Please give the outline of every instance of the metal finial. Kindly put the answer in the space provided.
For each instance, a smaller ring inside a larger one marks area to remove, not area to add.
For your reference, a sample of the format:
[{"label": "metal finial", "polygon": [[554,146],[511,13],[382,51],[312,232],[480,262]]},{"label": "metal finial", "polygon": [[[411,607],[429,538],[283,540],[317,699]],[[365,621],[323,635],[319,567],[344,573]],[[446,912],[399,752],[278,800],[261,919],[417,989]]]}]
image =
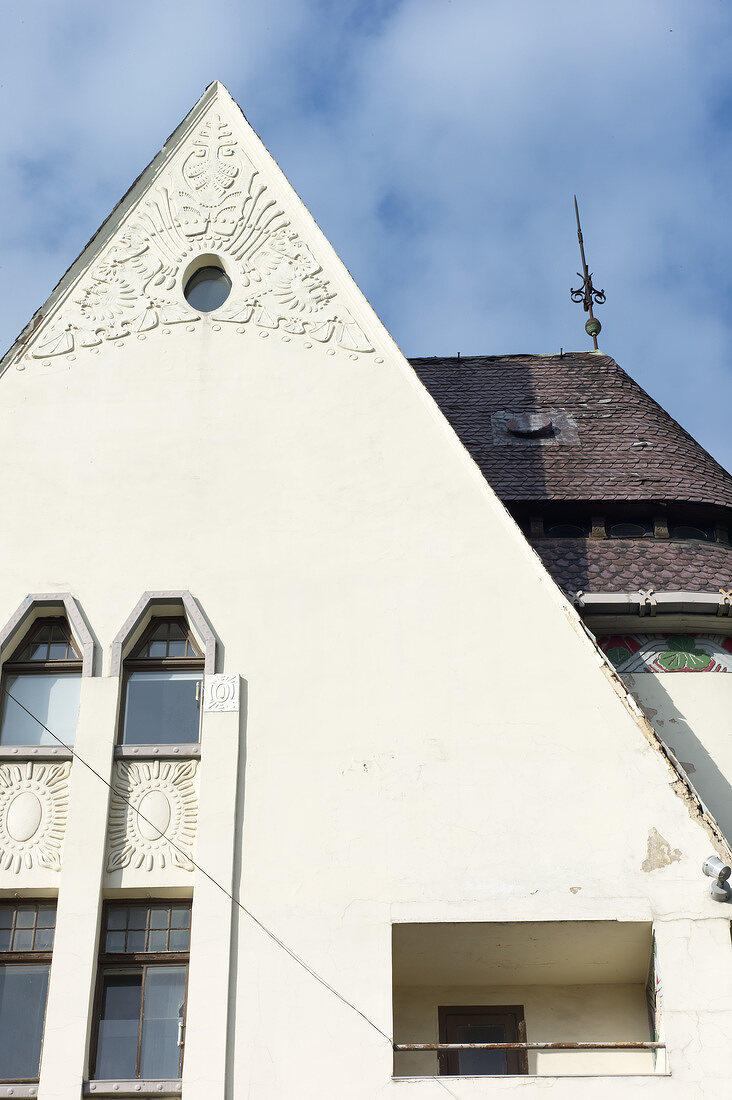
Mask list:
[{"label": "metal finial", "polygon": [[589,270],[586,262],[577,199],[575,194],[574,201],[577,225],[577,232],[580,249],[583,273],[577,273],[582,282],[579,288],[570,290],[572,301],[583,304],[584,311],[590,314],[585,326],[585,331],[593,338],[594,350],[598,349],[597,337],[601,329],[600,321],[594,317],[593,304],[598,305],[604,304],[606,297],[604,291],[595,289],[592,282],[592,274]]}]

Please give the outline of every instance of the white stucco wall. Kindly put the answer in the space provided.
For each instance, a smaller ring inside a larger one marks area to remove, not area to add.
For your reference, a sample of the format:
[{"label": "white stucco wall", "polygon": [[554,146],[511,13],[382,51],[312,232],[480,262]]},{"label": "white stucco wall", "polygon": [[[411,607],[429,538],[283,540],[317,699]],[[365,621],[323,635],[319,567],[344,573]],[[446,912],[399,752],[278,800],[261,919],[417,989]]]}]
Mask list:
[{"label": "white stucco wall", "polygon": [[701,798],[717,819],[727,838],[732,838],[732,735],[732,677],[728,674],[703,673],[695,674],[675,673],[659,675],[639,673],[622,678],[641,705],[655,729],[672,750],[688,773]]},{"label": "white stucco wall", "polygon": [[[732,1034],[732,993],[718,975],[720,951],[729,953],[729,913],[710,899],[699,869],[713,842],[672,786],[676,777],[613,687],[607,671],[549,577],[296,201],[273,174],[293,219],[375,348],[361,355],[254,325],[178,324],[44,360],[25,355],[0,380],[0,430],[5,446],[5,537],[0,543],[0,622],[29,591],[72,591],[101,645],[102,675],[83,684],[79,741],[111,777],[118,684],[109,674],[110,644],[144,590],[190,589],[220,639],[220,668],[245,679],[245,704],[225,730],[203,720],[197,852],[251,912],[388,1035],[391,1029],[391,921],[654,920],[664,960],[666,1025],[672,1076],[557,1081],[555,1097],[656,1096],[693,1100],[718,1093]],[[301,968],[239,910],[229,940],[230,902],[196,871],[105,876],[102,831],[109,792],[75,765],[63,870],[43,883],[59,890],[59,918],[40,1091],[45,1100],[76,1100],[82,1088],[96,953],[94,908],[104,890],[194,894],[193,933],[187,1048],[182,1087],[187,1098],[370,1098],[416,1090],[419,1097],[445,1096],[439,1082],[393,1082],[390,1044]],[[460,1082],[460,1097],[544,1087],[530,1079]],[[3,872],[0,891],[34,894],[40,884],[34,877]],[[649,838],[658,834],[668,847],[649,860]],[[221,93],[217,107],[241,126]],[[256,139],[241,130],[253,157]]]}]

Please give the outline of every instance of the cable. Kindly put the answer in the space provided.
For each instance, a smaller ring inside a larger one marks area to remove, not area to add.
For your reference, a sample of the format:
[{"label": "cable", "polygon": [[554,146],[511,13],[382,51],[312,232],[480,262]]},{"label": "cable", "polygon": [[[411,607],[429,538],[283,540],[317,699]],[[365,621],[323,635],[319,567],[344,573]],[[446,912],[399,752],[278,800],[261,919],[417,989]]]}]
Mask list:
[{"label": "cable", "polygon": [[215,886],[291,958],[327,990],[359,1016],[394,1047],[394,1041],[363,1012],[332,986],[267,927],[231,893],[210,874],[153,823],[138,811],[118,788],[113,787],[98,771],[70,746],[63,741],[3,686],[1,691],[14,702],[78,761],[82,764],[141,819],[147,823],[193,866]]}]

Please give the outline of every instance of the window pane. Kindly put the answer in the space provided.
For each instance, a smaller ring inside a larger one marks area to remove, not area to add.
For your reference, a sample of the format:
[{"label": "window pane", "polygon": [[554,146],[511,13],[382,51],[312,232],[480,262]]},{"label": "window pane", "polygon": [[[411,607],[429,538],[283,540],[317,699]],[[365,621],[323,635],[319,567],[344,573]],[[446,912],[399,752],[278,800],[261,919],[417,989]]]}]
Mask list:
[{"label": "window pane", "polygon": [[0,967],[0,1079],[13,1080],[38,1077],[48,981],[49,966],[4,965]]},{"label": "window pane", "polygon": [[172,929],[170,933],[169,948],[172,952],[180,950],[187,951],[189,948],[189,929],[183,929],[177,930]]},{"label": "window pane", "polygon": [[55,926],[56,908],[55,904],[46,905],[42,904],[38,906],[37,927],[48,927],[52,928]]},{"label": "window pane", "polygon": [[73,673],[33,673],[7,676],[6,688],[14,700],[3,694],[2,717],[0,724],[0,745],[56,745],[57,741],[14,701],[16,700],[66,744],[73,744],[78,716],[81,676]]},{"label": "window pane", "polygon": [[146,951],[146,933],[143,929],[138,931],[128,931],[127,936],[127,943],[126,950],[131,953],[142,952]]},{"label": "window pane", "polygon": [[168,923],[169,907],[153,907],[150,912],[150,928],[168,928]]},{"label": "window pane", "polygon": [[146,973],[143,1015],[141,1066],[141,1076],[147,1078],[178,1078],[180,1074],[180,1061],[181,1049],[178,1045],[178,1028],[183,1016],[184,1007],[186,972],[186,966],[149,966]]},{"label": "window pane", "polygon": [[[459,1052],[459,1073],[467,1075],[505,1075],[507,1071],[507,1051],[468,1050]],[[466,1024],[457,1026],[454,1042],[461,1043],[488,1043],[508,1041],[505,1036],[505,1029],[503,1025],[483,1026]]]},{"label": "window pane", "polygon": [[137,906],[130,909],[128,923],[128,927],[132,929],[145,929],[147,922],[147,918],[148,908],[143,906]]},{"label": "window pane", "polygon": [[228,297],[231,290],[231,281],[221,268],[213,266],[207,266],[197,270],[188,281],[184,289],[186,299],[193,309],[202,312],[210,312],[219,308]]},{"label": "window pane", "polygon": [[142,970],[116,974],[105,974],[103,980],[102,1004],[99,1025],[95,1074],[96,1079],[128,1079],[137,1077],[137,1057],[141,1002]]},{"label": "window pane", "polygon": [[15,907],[14,905],[0,905],[0,928],[11,928],[12,926],[13,915]]},{"label": "window pane", "polygon": [[54,934],[54,929],[50,928],[38,928],[35,935],[34,948],[37,951],[51,951],[53,946]]},{"label": "window pane", "polygon": [[124,744],[156,744],[197,743],[199,739],[199,706],[196,696],[196,687],[203,677],[200,671],[141,671],[130,674],[127,684],[123,738]]},{"label": "window pane", "polygon": [[190,926],[190,919],[191,911],[190,906],[173,906],[171,916],[171,927],[181,927],[186,928]]},{"label": "window pane", "polygon": [[35,920],[35,906],[18,906],[16,920],[16,928],[33,928]]},{"label": "window pane", "polygon": [[111,953],[125,952],[125,935],[124,931],[113,931],[107,933],[106,939],[105,950]]},{"label": "window pane", "polygon": [[167,930],[151,930],[149,934],[148,947],[148,951],[153,952],[167,951],[167,939],[168,935]]},{"label": "window pane", "polygon": [[107,929],[125,929],[127,922],[127,908],[123,906],[119,907],[110,907],[107,913]]},{"label": "window pane", "polygon": [[13,951],[27,951],[32,950],[33,944],[33,929],[20,929],[16,927],[13,942]]},{"label": "window pane", "polygon": [[0,928],[0,951],[6,951],[10,949],[11,937],[11,928]]}]

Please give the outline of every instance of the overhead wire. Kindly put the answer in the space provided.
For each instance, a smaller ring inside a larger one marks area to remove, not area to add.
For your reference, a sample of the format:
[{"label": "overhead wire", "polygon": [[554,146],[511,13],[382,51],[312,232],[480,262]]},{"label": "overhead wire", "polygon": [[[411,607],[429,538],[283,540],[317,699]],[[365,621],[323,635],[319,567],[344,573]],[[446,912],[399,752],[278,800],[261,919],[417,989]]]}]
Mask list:
[{"label": "overhead wire", "polygon": [[198,871],[217,888],[276,944],[285,953],[323,987],[360,1017],[394,1048],[393,1038],[386,1034],[369,1016],[350,1001],[336,989],[311,966],[260,920],[233,894],[154,823],[144,816],[130,801],[119,788],[115,787],[107,780],[71,746],[67,744],[50,729],[3,685],[2,692],[25,712],[63,748],[70,753],[73,759],[77,760],[143,821],[149,825],[161,836]]}]

